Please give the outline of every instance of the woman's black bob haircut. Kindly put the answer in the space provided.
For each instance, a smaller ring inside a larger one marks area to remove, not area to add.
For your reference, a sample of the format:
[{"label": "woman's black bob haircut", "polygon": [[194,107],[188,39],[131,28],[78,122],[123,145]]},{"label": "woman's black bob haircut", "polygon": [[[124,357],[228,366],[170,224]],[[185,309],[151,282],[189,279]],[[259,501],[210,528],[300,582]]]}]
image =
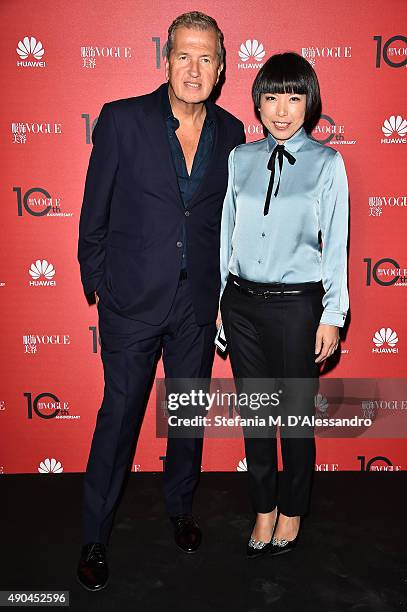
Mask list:
[{"label": "woman's black bob haircut", "polygon": [[261,94],[272,93],[285,93],[306,94],[306,106],[304,128],[307,133],[311,133],[317,124],[320,117],[322,108],[319,85],[316,73],[308,61],[298,54],[293,52],[287,52],[280,54],[275,54],[269,58],[259,71],[253,84],[252,89],[252,97],[257,110],[260,106]]}]

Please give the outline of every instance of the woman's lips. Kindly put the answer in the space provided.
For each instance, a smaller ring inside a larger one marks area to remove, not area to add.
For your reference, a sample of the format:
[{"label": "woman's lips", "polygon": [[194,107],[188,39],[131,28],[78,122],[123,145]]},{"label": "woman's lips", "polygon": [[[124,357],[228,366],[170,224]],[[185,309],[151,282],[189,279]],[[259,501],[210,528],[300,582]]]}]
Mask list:
[{"label": "woman's lips", "polygon": [[278,122],[274,121],[273,123],[276,128],[276,129],[280,130],[284,130],[288,128],[290,125],[290,123],[288,122]]}]

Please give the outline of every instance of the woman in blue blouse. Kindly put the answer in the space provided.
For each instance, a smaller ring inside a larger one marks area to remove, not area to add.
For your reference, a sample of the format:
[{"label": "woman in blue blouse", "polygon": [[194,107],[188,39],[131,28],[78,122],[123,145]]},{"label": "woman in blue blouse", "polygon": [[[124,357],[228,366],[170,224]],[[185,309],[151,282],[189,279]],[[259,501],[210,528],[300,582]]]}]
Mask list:
[{"label": "woman in blue blouse", "polygon": [[[235,379],[250,381],[254,379],[317,379],[321,363],[338,348],[339,330],[344,324],[348,308],[347,270],[348,187],[344,164],[340,153],[313,140],[309,135],[320,118],[321,106],[318,80],[312,66],[295,52],[273,55],[259,71],[252,88],[253,100],[268,135],[262,140],[236,147],[229,156],[229,182],[223,210],[221,232],[222,323]],[[244,430],[250,496],[257,518],[247,549],[249,558],[291,551],[297,543],[301,517],[308,511],[311,486],[315,463],[315,444],[313,432],[301,438],[298,431],[291,436],[280,436],[283,470],[278,476],[276,436],[254,437]],[[313,397],[309,394],[305,413],[313,414]],[[289,413],[292,406],[286,402],[284,409]]]}]

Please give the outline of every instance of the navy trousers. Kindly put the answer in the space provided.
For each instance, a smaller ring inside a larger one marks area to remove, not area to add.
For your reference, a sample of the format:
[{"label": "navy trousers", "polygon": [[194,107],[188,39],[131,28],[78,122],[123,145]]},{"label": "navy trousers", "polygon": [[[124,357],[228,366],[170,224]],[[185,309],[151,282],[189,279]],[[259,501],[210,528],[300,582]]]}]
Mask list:
[{"label": "navy trousers", "polygon": [[[83,544],[90,542],[101,542],[107,544],[113,524],[114,514],[128,469],[132,451],[143,417],[150,387],[158,358],[162,355],[166,378],[210,378],[214,355],[215,323],[202,326],[197,326],[187,280],[182,280],[179,284],[170,312],[161,324],[155,326],[121,316],[107,308],[100,300],[98,304],[99,322],[105,383],[103,402],[98,413],[84,480],[83,501]],[[164,490],[167,513],[172,516],[191,512],[193,493],[199,481],[203,442],[202,438],[184,438],[168,437],[164,478]]]}]

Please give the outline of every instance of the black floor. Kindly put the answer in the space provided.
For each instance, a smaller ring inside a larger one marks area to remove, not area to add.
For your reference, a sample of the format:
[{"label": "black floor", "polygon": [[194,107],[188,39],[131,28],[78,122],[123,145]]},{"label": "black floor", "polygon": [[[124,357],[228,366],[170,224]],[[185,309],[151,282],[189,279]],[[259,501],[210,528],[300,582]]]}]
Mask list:
[{"label": "black floor", "polygon": [[43,475],[3,475],[0,479],[1,534],[0,555],[0,590],[69,590],[71,609],[87,611],[198,612],[256,612],[266,610],[277,612],[305,611],[320,612],[407,610],[406,509],[406,478],[404,473],[316,473],[310,516],[304,520],[301,540],[296,551],[280,557],[246,560],[244,553],[253,518],[246,494],[246,475],[238,473],[204,473],[196,497],[195,512],[204,533],[203,545],[195,555],[187,555],[175,549],[170,525],[165,515],[162,499],[160,474],[132,474],[118,511],[109,547],[110,581],[106,589],[96,593],[86,592],[76,581],[75,572],[80,546],[80,514],[82,474]]}]

